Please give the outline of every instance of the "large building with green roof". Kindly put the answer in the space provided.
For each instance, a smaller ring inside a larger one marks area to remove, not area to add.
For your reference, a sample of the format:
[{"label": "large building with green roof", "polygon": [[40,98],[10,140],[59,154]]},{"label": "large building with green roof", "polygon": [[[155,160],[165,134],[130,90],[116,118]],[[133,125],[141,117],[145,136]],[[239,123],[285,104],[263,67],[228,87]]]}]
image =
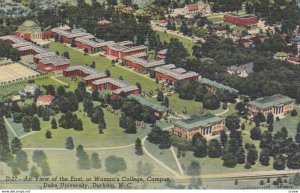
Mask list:
[{"label": "large building with green roof", "polygon": [[251,101],[247,104],[248,116],[248,118],[253,118],[255,114],[262,113],[266,118],[269,113],[271,113],[274,115],[274,118],[278,117],[280,118],[284,117],[285,114],[291,112],[294,108],[295,100],[288,97],[280,94],[276,94],[276,95],[258,98],[258,99]]},{"label": "large building with green roof", "polygon": [[204,115],[200,115],[202,116],[196,115],[192,116],[188,118],[176,121],[174,124],[173,130],[173,134],[178,135],[176,136],[182,137],[188,139],[192,139],[195,134],[199,133],[204,137],[216,135],[220,133],[224,130],[224,121],[223,119],[212,114],[208,114]]},{"label": "large building with green roof", "polygon": [[200,80],[199,78],[199,82],[205,85],[208,91],[213,94],[218,95],[218,93],[221,91],[219,90],[229,91],[227,92],[238,94],[239,92],[238,90],[233,88],[229,86],[224,85],[215,81],[213,81],[209,79],[205,78],[201,78]]},{"label": "large building with green roof", "polygon": [[42,31],[40,26],[35,22],[31,20],[26,20],[23,24],[19,26],[17,31],[16,32],[16,36],[22,38],[26,40],[31,40],[42,39]]}]

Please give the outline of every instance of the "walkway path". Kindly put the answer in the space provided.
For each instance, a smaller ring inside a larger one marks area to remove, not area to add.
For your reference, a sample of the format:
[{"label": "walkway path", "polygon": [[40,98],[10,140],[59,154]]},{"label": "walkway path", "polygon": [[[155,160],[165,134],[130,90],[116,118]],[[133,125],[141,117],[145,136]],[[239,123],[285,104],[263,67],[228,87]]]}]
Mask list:
[{"label": "walkway path", "polygon": [[70,85],[56,78],[57,77],[61,77],[61,75],[56,75],[58,76],[51,76],[50,78],[66,86]]},{"label": "walkway path", "polygon": [[3,117],[5,122],[8,126],[10,130],[11,130],[15,137],[19,137],[18,136],[15,131],[5,117]]},{"label": "walkway path", "polygon": [[184,173],[181,165],[174,150],[173,146],[172,145],[170,149],[176,162],[178,168],[182,176],[183,174],[184,176]]},{"label": "walkway path", "polygon": [[164,163],[159,160],[148,152],[149,151],[145,148],[144,143],[145,145],[145,141],[147,137],[146,137],[142,139],[142,144],[144,153],[149,157],[155,161],[160,165],[170,172],[171,173],[176,176],[180,176],[179,175],[176,171],[173,170],[168,166]]},{"label": "walkway path", "polygon": [[[83,148],[87,151],[91,151],[106,150],[120,149],[125,148],[133,147],[135,144],[129,144],[131,145],[120,146],[112,147],[96,148]],[[22,148],[22,150],[33,151],[37,150],[52,151],[70,151],[70,150],[63,148]]]}]

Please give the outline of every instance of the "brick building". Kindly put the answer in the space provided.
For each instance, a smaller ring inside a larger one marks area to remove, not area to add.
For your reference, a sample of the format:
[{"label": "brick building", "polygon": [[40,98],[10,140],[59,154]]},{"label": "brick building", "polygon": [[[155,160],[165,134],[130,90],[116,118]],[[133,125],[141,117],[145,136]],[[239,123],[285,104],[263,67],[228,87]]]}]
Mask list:
[{"label": "brick building", "polygon": [[208,115],[203,115],[201,116],[195,115],[189,118],[181,120],[176,121],[174,124],[173,130],[172,131],[174,135],[191,140],[195,134],[199,133],[204,137],[216,135],[222,133],[220,132],[224,130],[224,122],[221,118],[211,114],[206,114]]},{"label": "brick building", "polygon": [[147,73],[152,69],[159,66],[165,65],[165,64],[164,60],[150,62],[144,59],[133,56],[127,56],[123,58],[123,61],[124,65],[128,66],[135,69],[136,70],[141,72],[145,72]]},{"label": "brick building", "polygon": [[65,43],[70,44],[77,38],[82,37],[89,37],[92,35],[83,31],[73,30],[71,32],[71,28],[67,26],[65,26],[63,27],[54,28],[50,31],[52,32],[54,37],[59,37],[57,38]]},{"label": "brick building", "polygon": [[42,58],[41,58],[37,64],[38,65],[38,69],[42,72],[49,72],[62,71],[69,67],[70,65],[70,61],[68,59],[58,56],[47,56]]},{"label": "brick building", "polygon": [[199,76],[199,74],[195,72],[191,71],[187,72],[185,69],[181,68],[175,68],[177,67],[173,64],[170,64],[159,67],[156,67],[154,70],[156,74],[156,77],[160,80],[165,80],[174,83],[179,80],[198,80]]},{"label": "brick building", "polygon": [[200,13],[205,14],[209,14],[213,11],[211,11],[211,7],[210,4],[206,3],[202,2],[204,1],[199,1],[198,3],[190,4],[185,6],[184,10],[186,14],[195,14]]},{"label": "brick building", "polygon": [[50,95],[42,95],[44,96],[40,96],[37,98],[37,102],[36,105],[39,106],[47,106],[51,105],[52,101],[56,98],[54,96]]},{"label": "brick building", "polygon": [[254,25],[258,23],[258,18],[254,15],[251,14],[239,15],[231,13],[228,13],[224,15],[224,22],[228,22],[239,26],[242,26],[246,27]]},{"label": "brick building", "polygon": [[118,59],[122,59],[127,56],[136,55],[136,54],[145,53],[147,54],[149,48],[143,45],[139,46],[133,46],[133,42],[129,41],[125,41],[123,42],[108,44],[106,48],[104,48],[104,53],[109,56],[111,56]]},{"label": "brick building", "polygon": [[205,78],[202,78],[198,81],[203,84],[204,84],[206,88],[208,91],[209,92],[215,95],[218,95],[221,90],[223,90],[227,91],[231,93],[234,93],[238,94],[239,92],[239,91],[233,88],[222,84],[215,81],[210,80]]},{"label": "brick building", "polygon": [[167,49],[162,49],[164,50],[160,50],[160,51],[156,53],[156,58],[154,59],[158,61],[159,60],[165,60],[166,55],[167,53]]},{"label": "brick building", "polygon": [[87,86],[93,85],[92,84],[93,81],[107,77],[107,75],[106,74],[88,66],[73,66],[68,68],[63,71],[63,75],[67,77],[71,77],[76,76],[83,77],[83,80]]},{"label": "brick building", "polygon": [[249,102],[247,105],[248,118],[252,119],[256,114],[261,113],[267,118],[267,115],[271,112],[274,116],[274,118],[278,117],[280,118],[284,117],[285,114],[291,112],[294,108],[295,100],[288,97],[280,94],[276,94],[276,95],[264,97],[259,98],[255,100]]},{"label": "brick building", "polygon": [[104,78],[92,82],[92,89],[95,90],[108,90],[112,91],[112,98],[114,99],[118,98],[121,93],[124,93],[125,95],[136,94],[140,94],[140,91],[137,86],[130,84],[122,80],[121,80],[114,78]]},{"label": "brick building", "polygon": [[154,110],[156,112],[155,114],[160,118],[169,116],[168,115],[168,108],[162,105],[160,105],[149,100],[144,97],[143,97],[140,95],[135,94],[133,95],[129,95],[128,98],[131,99],[132,99],[144,106],[148,107]]}]

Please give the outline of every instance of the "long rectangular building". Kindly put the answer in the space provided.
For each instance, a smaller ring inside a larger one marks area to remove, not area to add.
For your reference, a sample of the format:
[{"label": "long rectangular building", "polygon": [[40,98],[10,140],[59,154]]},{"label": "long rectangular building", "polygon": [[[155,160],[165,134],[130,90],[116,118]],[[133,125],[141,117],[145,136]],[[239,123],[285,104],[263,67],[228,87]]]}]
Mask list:
[{"label": "long rectangular building", "polygon": [[243,15],[239,15],[231,13],[228,13],[224,15],[224,22],[228,22],[239,26],[242,26],[246,27],[254,25],[258,23],[258,20],[257,16],[250,14]]},{"label": "long rectangular building", "polygon": [[152,109],[156,112],[159,117],[164,117],[168,116],[168,108],[162,105],[160,105],[149,100],[145,98],[140,95],[135,94],[133,95],[129,95],[128,98],[134,100],[144,106],[148,107]]},{"label": "long rectangular building", "polygon": [[143,45],[139,46],[133,46],[133,43],[130,41],[125,41],[123,42],[122,42],[110,44],[104,49],[105,54],[113,57],[119,59],[123,59],[124,57],[133,55],[143,53],[147,53],[148,51],[148,47]]},{"label": "long rectangular building", "polygon": [[112,98],[114,99],[118,98],[121,93],[124,93],[125,95],[136,94],[140,94],[140,91],[137,86],[133,85],[122,80],[121,80],[114,78],[104,78],[92,82],[92,89],[95,90],[111,90],[112,92]]},{"label": "long rectangular building", "polygon": [[203,136],[205,137],[207,136],[211,136],[219,134],[224,130],[224,122],[222,118],[216,116],[211,114],[206,114],[208,115],[203,115],[201,116],[195,115],[186,119],[176,121],[174,124],[173,130],[173,134],[183,138],[190,139],[192,139],[195,134],[199,133]]},{"label": "long rectangular building", "polygon": [[156,61],[150,62],[142,58],[138,58],[135,54],[134,56],[126,56],[123,60],[123,62],[125,65],[135,69],[136,70],[142,72],[149,72],[149,70],[159,66],[165,65],[165,61],[163,60]]},{"label": "long rectangular building", "polygon": [[205,85],[208,91],[209,92],[215,95],[218,95],[221,90],[223,90],[227,91],[231,93],[236,93],[236,94],[240,92],[238,90],[228,86],[222,84],[215,81],[210,80],[205,78],[202,78],[198,81],[201,83]]},{"label": "long rectangular building", "polygon": [[188,73],[185,69],[181,68],[175,68],[177,67],[173,64],[169,64],[160,67],[156,67],[154,70],[156,73],[156,77],[160,80],[165,80],[174,83],[179,80],[198,80],[199,76],[199,74],[195,72],[191,71],[188,71]]},{"label": "long rectangular building", "polygon": [[282,118],[286,114],[290,112],[294,109],[295,100],[288,97],[280,94],[276,94],[276,95],[264,97],[259,98],[255,100],[249,102],[247,105],[248,118],[252,119],[253,117],[259,113],[262,113],[267,119],[268,114],[271,113],[274,115],[274,118],[279,117],[277,118]]},{"label": "long rectangular building", "polygon": [[68,68],[63,71],[63,75],[67,77],[71,77],[76,76],[83,77],[83,79],[86,85],[91,85],[93,81],[104,78],[108,77],[107,76],[106,74],[88,66],[81,65],[79,66],[73,66]]}]

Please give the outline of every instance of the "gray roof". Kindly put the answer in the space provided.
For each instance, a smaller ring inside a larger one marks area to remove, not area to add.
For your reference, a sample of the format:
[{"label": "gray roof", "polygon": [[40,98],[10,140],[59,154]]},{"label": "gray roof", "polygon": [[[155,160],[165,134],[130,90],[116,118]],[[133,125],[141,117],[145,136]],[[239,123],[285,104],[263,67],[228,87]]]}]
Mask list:
[{"label": "gray roof", "polygon": [[69,38],[75,38],[87,36],[91,36],[91,34],[84,32],[78,32],[72,31],[74,32],[65,31],[69,29],[68,27],[59,27],[57,28],[53,28],[51,31],[60,35],[62,35]]},{"label": "gray roof", "polygon": [[185,72],[187,71],[181,68],[175,68],[175,65],[171,64],[168,65],[166,65],[155,68],[154,71],[159,72],[166,75],[170,76],[176,79],[177,80],[181,80],[192,77],[197,76],[199,76],[199,74],[195,72],[191,71]]},{"label": "gray roof", "polygon": [[189,118],[176,121],[174,124],[179,126],[185,129],[190,130],[201,127],[203,127],[211,125],[211,124],[223,121],[223,119],[212,114],[209,114],[205,115],[201,115],[203,116],[196,115],[189,117]]},{"label": "gray roof", "polygon": [[207,85],[217,87],[215,88],[226,90],[233,93],[234,91],[234,93],[238,93],[239,92],[238,90],[228,86],[222,84],[215,81],[210,80],[206,78],[201,78],[199,81],[200,83],[205,84]]},{"label": "gray roof", "polygon": [[53,64],[55,66],[60,66],[65,65],[70,63],[71,62],[67,59],[63,58],[59,56],[46,56],[48,57],[43,57],[40,61],[41,63],[46,64]]},{"label": "gray roof", "polygon": [[259,108],[264,109],[279,106],[283,104],[290,103],[288,102],[293,102],[294,104],[295,100],[294,99],[290,99],[292,98],[279,94],[275,94],[277,95],[262,97],[257,99],[249,102],[250,105],[253,105]]},{"label": "gray roof", "polygon": [[127,60],[138,64],[146,68],[148,68],[160,66],[165,64],[165,60],[164,62],[163,60],[150,62],[141,58],[140,58],[133,56],[127,56],[123,59],[126,60]]},{"label": "gray roof", "polygon": [[158,54],[165,55],[167,53],[168,49],[165,49],[161,50],[158,52],[156,53]]},{"label": "gray roof", "polygon": [[154,110],[158,112],[167,111],[168,109],[168,108],[162,105],[157,104],[149,100],[144,97],[143,97],[140,95],[129,95],[128,98],[131,99],[132,99],[140,103],[141,105],[149,107]]},{"label": "gray roof", "polygon": [[122,92],[128,92],[139,89],[137,87],[137,86],[131,84],[126,82],[123,80],[118,79],[114,78],[105,78],[101,79],[93,81],[93,85],[94,84],[96,85],[109,83],[118,87],[119,87],[119,88],[111,92],[118,94],[120,94]]},{"label": "gray roof", "polygon": [[249,63],[242,65],[239,66],[235,65],[229,67],[229,70],[234,71],[232,72],[239,73],[237,72],[241,71],[245,70],[247,74],[249,74],[253,72],[253,67],[254,63],[252,62],[250,63]]}]

